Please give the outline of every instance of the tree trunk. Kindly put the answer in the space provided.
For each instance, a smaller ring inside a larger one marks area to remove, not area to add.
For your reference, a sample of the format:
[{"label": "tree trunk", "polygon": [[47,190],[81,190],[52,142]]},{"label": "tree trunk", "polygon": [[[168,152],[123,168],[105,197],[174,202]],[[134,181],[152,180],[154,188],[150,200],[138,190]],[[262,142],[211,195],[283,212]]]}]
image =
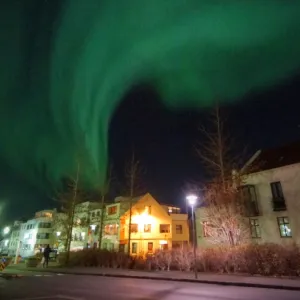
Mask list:
[{"label": "tree trunk", "polygon": [[103,230],[103,226],[105,209],[104,204],[105,197],[106,196],[102,195],[101,200],[101,216],[99,232],[99,249],[101,249],[102,244]]}]

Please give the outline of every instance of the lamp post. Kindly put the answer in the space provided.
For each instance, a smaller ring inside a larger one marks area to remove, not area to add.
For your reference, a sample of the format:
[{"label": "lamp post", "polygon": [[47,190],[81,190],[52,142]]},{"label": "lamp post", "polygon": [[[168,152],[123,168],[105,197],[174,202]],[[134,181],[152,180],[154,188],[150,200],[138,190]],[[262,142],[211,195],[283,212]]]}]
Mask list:
[{"label": "lamp post", "polygon": [[196,249],[196,225],[194,213],[194,207],[197,201],[198,197],[195,195],[188,195],[186,198],[186,199],[188,203],[191,207],[192,213],[192,226],[193,244],[193,249],[194,263],[194,267],[195,279],[199,278],[198,277],[197,270],[197,266]]}]

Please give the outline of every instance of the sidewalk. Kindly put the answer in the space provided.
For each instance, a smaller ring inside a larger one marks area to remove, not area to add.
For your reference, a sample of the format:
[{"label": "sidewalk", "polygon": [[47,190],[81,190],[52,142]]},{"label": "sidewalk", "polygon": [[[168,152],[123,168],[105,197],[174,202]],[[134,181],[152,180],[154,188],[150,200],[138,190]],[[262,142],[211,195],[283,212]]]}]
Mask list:
[{"label": "sidewalk", "polygon": [[52,263],[48,268],[44,269],[40,267],[34,268],[26,268],[25,265],[11,265],[6,268],[3,273],[16,274],[21,272],[30,273],[40,273],[47,272],[45,273],[67,274],[78,275],[101,276],[108,277],[129,278],[140,279],[161,280],[185,282],[195,282],[207,284],[214,284],[232,286],[263,288],[293,290],[300,291],[300,278],[291,279],[285,278],[268,277],[258,276],[248,276],[238,275],[222,274],[198,273],[198,279],[195,278],[194,272],[167,271],[142,271],[134,270],[114,269],[95,267],[86,267],[62,268]]}]

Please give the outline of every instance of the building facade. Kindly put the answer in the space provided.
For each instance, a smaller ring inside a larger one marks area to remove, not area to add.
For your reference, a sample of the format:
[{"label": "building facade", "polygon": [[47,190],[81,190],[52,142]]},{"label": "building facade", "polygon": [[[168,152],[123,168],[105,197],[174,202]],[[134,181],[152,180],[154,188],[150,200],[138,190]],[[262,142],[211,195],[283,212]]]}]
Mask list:
[{"label": "building facade", "polygon": [[179,247],[184,245],[188,245],[189,239],[189,232],[188,219],[186,214],[180,214],[180,208],[159,204],[149,193],[137,199],[139,200],[132,206],[130,233],[129,234],[130,215],[130,211],[128,211],[121,217],[120,232],[120,245],[124,245],[125,251],[128,251],[127,246],[130,238],[130,251],[131,255],[138,255],[143,256],[154,253],[157,249],[165,250],[174,247]]},{"label": "building facade", "polygon": [[[247,221],[249,225],[250,238],[253,243],[268,243],[287,244],[296,243],[300,245],[300,164],[300,142],[274,149],[258,151],[250,160],[251,163],[257,171],[253,172],[245,176],[241,192],[245,200]],[[210,245],[209,240],[205,233],[205,221],[210,221],[203,219],[203,208],[198,208],[196,212],[197,236],[197,245],[206,247]]]},{"label": "building facade", "polygon": [[[143,256],[154,253],[157,249],[167,249],[186,246],[189,242],[189,230],[187,214],[180,214],[180,208],[166,205],[160,204],[149,194],[131,199],[124,197],[117,197],[113,203],[106,204],[103,208],[99,202],[86,202],[76,205],[73,224],[71,244],[70,247],[71,251],[81,250],[87,248],[99,248],[99,241],[101,240],[101,248],[111,251],[115,251],[128,252],[128,244],[130,241],[130,253],[133,255],[139,255]],[[66,214],[57,212],[56,210],[43,210],[35,214],[35,217],[21,224],[16,225],[6,243],[12,256],[17,253],[23,257],[30,257],[41,251],[47,245],[59,251],[64,251],[67,239],[68,218]],[[1,245],[4,249],[4,240]]]},{"label": "building facade", "polygon": [[20,233],[20,242],[21,240],[19,254],[23,257],[29,257],[34,255],[39,252],[49,244],[51,248],[54,246],[53,225],[54,216],[56,212],[55,208],[54,210],[45,210],[36,212],[34,218],[30,219],[25,223],[21,224]]}]

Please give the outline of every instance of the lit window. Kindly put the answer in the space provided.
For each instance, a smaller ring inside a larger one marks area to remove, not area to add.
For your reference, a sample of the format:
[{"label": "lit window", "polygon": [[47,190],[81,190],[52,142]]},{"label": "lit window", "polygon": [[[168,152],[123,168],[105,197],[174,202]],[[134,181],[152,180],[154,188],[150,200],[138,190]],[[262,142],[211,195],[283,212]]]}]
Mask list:
[{"label": "lit window", "polygon": [[250,225],[251,237],[254,238],[260,238],[261,236],[260,228],[258,219],[250,219]]},{"label": "lit window", "polygon": [[182,225],[176,225],[176,234],[182,234],[183,232]]},{"label": "lit window", "polygon": [[130,232],[133,233],[137,233],[138,231],[138,224],[131,224]]},{"label": "lit window", "polygon": [[277,218],[280,234],[281,237],[292,237],[292,234],[290,226],[288,217],[279,217]]},{"label": "lit window", "polygon": [[117,212],[117,206],[110,206],[112,207],[108,207],[108,215],[116,214]]},{"label": "lit window", "polygon": [[148,252],[151,253],[153,252],[153,242],[148,242]]},{"label": "lit window", "polygon": [[151,215],[151,206],[145,206],[145,213],[149,215]]},{"label": "lit window", "polygon": [[137,252],[137,244],[138,243],[134,242],[132,244],[132,251],[130,251],[134,254],[138,253]]},{"label": "lit window", "polygon": [[170,224],[160,224],[160,233],[170,233]]},{"label": "lit window", "polygon": [[150,233],[151,231],[151,224],[145,224],[144,227],[144,232],[146,233]]}]

